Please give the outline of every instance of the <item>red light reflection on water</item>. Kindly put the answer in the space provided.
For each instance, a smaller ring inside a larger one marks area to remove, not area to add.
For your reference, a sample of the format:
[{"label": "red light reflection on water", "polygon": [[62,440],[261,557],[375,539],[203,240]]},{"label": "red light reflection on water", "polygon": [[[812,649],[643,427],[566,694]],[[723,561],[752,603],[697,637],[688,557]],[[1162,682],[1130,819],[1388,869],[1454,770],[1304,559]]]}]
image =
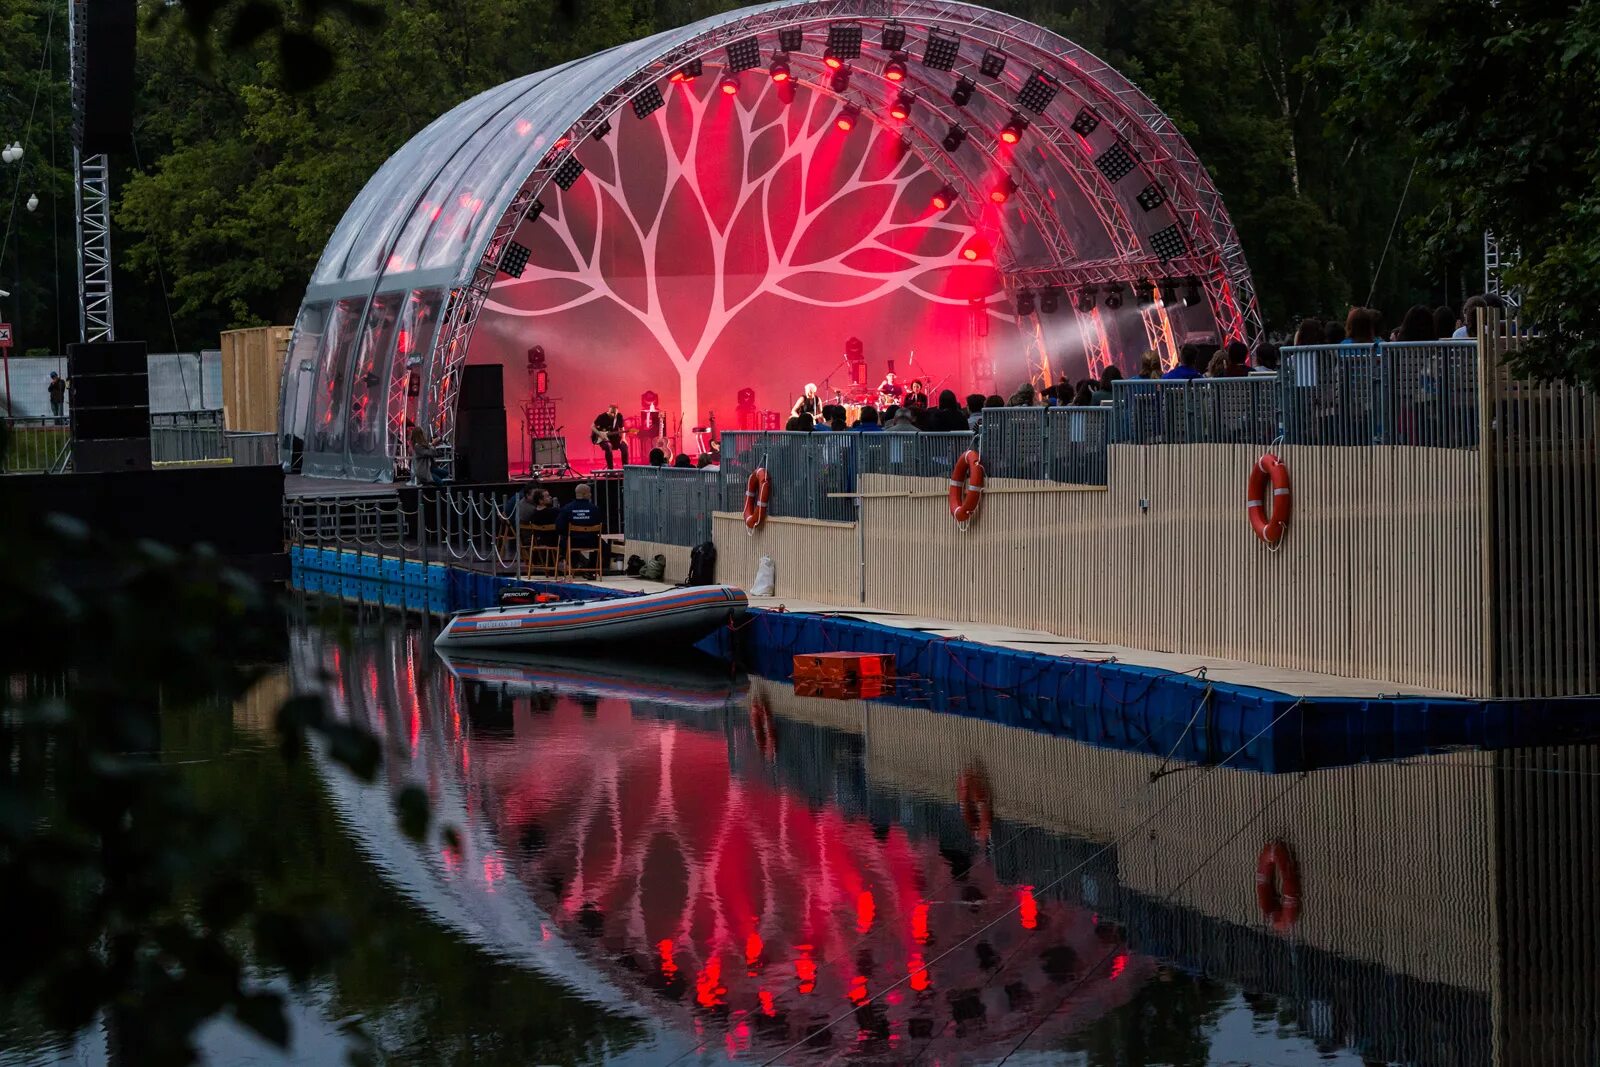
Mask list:
[{"label": "red light reflection on water", "polygon": [[1028,930],[1035,930],[1038,926],[1039,907],[1031,886],[1022,886],[1018,892],[1019,915],[1022,928]]}]

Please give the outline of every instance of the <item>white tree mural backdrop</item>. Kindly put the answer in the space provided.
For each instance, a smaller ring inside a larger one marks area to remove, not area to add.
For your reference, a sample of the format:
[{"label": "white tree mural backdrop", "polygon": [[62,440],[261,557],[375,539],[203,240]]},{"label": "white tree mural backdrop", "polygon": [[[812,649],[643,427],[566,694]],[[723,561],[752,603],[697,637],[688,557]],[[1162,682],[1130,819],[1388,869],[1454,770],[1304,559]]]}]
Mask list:
[{"label": "white tree mural backdrop", "polygon": [[[725,95],[711,77],[675,86],[665,107],[643,121],[621,116],[615,134],[579,149],[587,173],[566,193],[549,187],[542,216],[522,229],[518,239],[534,253],[523,278],[498,283],[486,304],[489,312],[514,319],[548,318],[600,303],[638,322],[676,372],[685,427],[701,418],[700,372],[736,319],[764,298],[788,303],[767,313],[786,335],[774,349],[792,348],[805,328],[804,308],[853,308],[901,294],[964,309],[1000,290],[998,277],[986,255],[969,264],[959,252],[979,231],[959,206],[940,212],[930,203],[941,182],[894,131],[872,124],[826,94],[751,78],[740,92]],[[839,339],[807,338],[812,345],[837,344]],[[502,323],[497,333],[526,332]]]}]

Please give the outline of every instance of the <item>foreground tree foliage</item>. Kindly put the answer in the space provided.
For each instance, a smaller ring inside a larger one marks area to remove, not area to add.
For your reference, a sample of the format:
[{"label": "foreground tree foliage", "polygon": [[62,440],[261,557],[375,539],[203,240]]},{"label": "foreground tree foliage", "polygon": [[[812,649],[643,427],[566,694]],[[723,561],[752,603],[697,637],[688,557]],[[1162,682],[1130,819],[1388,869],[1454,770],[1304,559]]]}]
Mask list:
[{"label": "foreground tree foliage", "polygon": [[1378,6],[1333,55],[1348,79],[1334,112],[1350,122],[1385,126],[1404,134],[1414,147],[1420,169],[1438,192],[1420,227],[1435,246],[1476,241],[1485,229],[1495,231],[1505,248],[1518,250],[1520,258],[1507,280],[1524,291],[1524,323],[1542,334],[1520,354],[1526,369],[1538,375],[1600,382],[1600,156],[1600,4],[1513,0],[1423,0]]}]

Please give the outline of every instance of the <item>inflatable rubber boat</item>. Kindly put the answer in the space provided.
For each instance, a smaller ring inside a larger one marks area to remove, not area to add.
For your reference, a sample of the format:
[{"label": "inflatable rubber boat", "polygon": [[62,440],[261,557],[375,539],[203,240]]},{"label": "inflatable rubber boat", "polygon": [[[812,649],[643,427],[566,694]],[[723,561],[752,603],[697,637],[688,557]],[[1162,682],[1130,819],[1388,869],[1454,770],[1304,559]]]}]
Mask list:
[{"label": "inflatable rubber boat", "polygon": [[730,586],[701,586],[615,599],[509,605],[454,614],[434,643],[440,649],[503,648],[526,649],[567,648],[640,641],[652,648],[675,644],[688,646],[748,610],[744,591]]}]

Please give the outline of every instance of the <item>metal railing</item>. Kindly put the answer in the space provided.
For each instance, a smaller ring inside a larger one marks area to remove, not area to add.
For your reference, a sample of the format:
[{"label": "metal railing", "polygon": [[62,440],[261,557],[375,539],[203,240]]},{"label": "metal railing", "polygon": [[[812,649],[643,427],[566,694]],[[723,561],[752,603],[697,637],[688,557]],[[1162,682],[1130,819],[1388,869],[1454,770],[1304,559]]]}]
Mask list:
[{"label": "metal railing", "polygon": [[976,446],[977,438],[973,432],[883,432],[859,434],[855,455],[859,474],[891,475],[947,478],[961,453]]},{"label": "metal railing", "polygon": [[187,463],[224,461],[230,456],[224,437],[222,412],[217,410],[151,414],[150,426],[151,460],[156,463]]},{"label": "metal railing", "polygon": [[1478,357],[1476,340],[1448,341],[1291,347],[1282,350],[1279,383],[1284,438],[1291,443],[1337,445],[1418,445],[1472,449],[1478,442]]},{"label": "metal railing", "polygon": [[69,455],[71,434],[67,420],[48,417],[6,417],[0,420],[5,436],[4,452],[0,459],[0,473],[12,474],[53,472],[63,469]]},{"label": "metal railing", "polygon": [[1105,485],[1107,480],[1107,432],[1111,412],[1105,407],[1068,407],[1009,407],[985,408],[982,414],[981,449],[987,476],[1090,485]]},{"label": "metal railing", "polygon": [[742,511],[748,477],[758,466],[766,468],[772,484],[770,516],[804,518],[847,523],[855,520],[855,501],[835,494],[856,493],[856,449],[859,439],[876,435],[849,431],[814,433],[792,432],[724,432],[721,437],[722,511]]},{"label": "metal railing", "polygon": [[623,491],[627,503],[624,516],[625,540],[694,547],[712,539],[712,513],[723,507],[723,484],[721,471],[715,470],[630,465],[624,468]]},{"label": "metal railing", "polygon": [[1120,444],[1269,443],[1280,436],[1280,382],[1275,376],[1181,380],[1122,380],[1113,384],[1112,440]]}]

